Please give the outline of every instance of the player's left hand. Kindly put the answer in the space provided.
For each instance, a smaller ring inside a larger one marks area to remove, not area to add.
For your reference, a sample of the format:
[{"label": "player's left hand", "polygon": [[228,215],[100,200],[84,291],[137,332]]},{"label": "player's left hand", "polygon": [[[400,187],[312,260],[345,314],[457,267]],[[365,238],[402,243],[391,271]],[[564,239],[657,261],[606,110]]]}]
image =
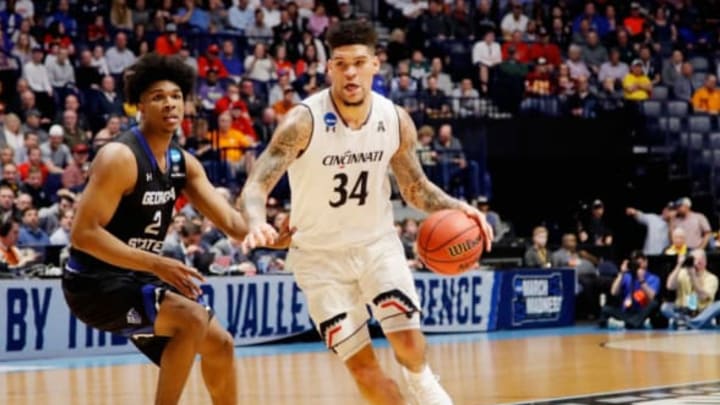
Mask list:
[{"label": "player's left hand", "polygon": [[476,221],[480,229],[481,234],[485,243],[484,251],[488,252],[491,251],[493,239],[494,239],[494,232],[491,225],[487,221],[485,214],[470,205],[466,203],[462,203],[461,207],[459,209],[471,218]]},{"label": "player's left hand", "polygon": [[287,216],[281,225],[274,243],[267,246],[268,248],[280,250],[284,250],[289,248],[291,242],[292,236],[295,232],[297,228],[290,228],[290,218],[291,217]]}]

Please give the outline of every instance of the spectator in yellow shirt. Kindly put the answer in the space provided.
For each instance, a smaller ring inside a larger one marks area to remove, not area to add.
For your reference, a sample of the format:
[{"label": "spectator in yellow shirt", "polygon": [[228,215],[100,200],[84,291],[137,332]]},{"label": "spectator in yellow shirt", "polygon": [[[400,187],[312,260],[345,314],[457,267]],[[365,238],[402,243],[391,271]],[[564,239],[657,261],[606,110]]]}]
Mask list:
[{"label": "spectator in yellow shirt", "polygon": [[637,101],[643,101],[648,99],[652,91],[652,83],[648,76],[643,72],[643,63],[639,58],[632,61],[630,72],[624,78],[622,82],[624,93],[624,97],[626,100]]},{"label": "spectator in yellow shirt", "polygon": [[694,92],[692,99],[692,103],[693,107],[696,112],[702,112],[712,114],[716,114],[720,113],[720,91],[716,88],[717,84],[717,77],[710,73],[706,78],[704,85]]},{"label": "spectator in yellow shirt", "polygon": [[683,256],[688,253],[688,247],[686,241],[686,234],[684,229],[678,227],[673,229],[671,235],[671,244],[665,251],[665,255],[674,255]]},{"label": "spectator in yellow shirt", "polygon": [[282,120],[289,111],[295,104],[295,90],[289,86],[283,89],[283,98],[272,105],[272,107],[276,114],[278,121],[282,121]]},{"label": "spectator in yellow shirt", "polygon": [[233,172],[237,172],[239,169],[243,169],[245,165],[244,156],[245,149],[254,146],[254,140],[237,129],[232,128],[232,117],[229,111],[225,111],[218,116],[218,130],[214,133],[210,134],[211,139],[217,146],[223,158],[231,165]]}]

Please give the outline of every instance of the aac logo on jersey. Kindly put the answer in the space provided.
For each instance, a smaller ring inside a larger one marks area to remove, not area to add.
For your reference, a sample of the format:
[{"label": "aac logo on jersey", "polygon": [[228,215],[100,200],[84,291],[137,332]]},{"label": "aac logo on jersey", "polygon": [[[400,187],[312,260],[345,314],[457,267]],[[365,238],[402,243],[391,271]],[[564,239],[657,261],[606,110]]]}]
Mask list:
[{"label": "aac logo on jersey", "polygon": [[334,113],[330,112],[329,112],[324,115],[324,122],[326,126],[326,132],[332,131],[335,132],[335,128],[337,123],[337,117]]}]

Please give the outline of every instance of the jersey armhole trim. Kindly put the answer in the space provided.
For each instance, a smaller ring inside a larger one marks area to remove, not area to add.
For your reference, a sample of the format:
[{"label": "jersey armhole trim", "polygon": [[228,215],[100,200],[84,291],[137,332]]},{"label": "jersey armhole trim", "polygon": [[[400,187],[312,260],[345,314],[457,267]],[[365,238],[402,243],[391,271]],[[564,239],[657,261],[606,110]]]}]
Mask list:
[{"label": "jersey armhole trim", "polygon": [[396,115],[398,122],[398,148],[399,150],[401,143],[402,145],[402,131],[401,120],[399,112],[399,107],[393,103],[393,105]]},{"label": "jersey armhole trim", "polygon": [[309,115],[310,113],[311,123],[311,130],[309,138],[306,147],[301,151],[300,151],[296,157],[296,159],[302,157],[306,150],[309,149],[311,144],[314,133],[314,117],[312,111],[312,109],[308,105],[304,103],[301,103],[297,105],[307,108]]}]

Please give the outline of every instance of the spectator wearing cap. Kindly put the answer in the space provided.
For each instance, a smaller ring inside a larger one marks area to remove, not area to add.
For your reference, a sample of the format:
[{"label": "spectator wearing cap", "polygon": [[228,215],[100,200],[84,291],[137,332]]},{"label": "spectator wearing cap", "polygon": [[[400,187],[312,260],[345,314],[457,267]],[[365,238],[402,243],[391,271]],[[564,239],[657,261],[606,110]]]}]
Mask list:
[{"label": "spectator wearing cap", "polygon": [[602,313],[599,323],[601,327],[607,327],[609,319],[613,318],[619,322],[616,326],[632,329],[642,328],[646,320],[658,311],[660,304],[656,298],[661,286],[660,278],[649,269],[646,256],[640,251],[636,250],[631,253],[629,260],[624,260],[617,276],[614,280],[611,287],[611,295],[620,299],[620,305],[608,304],[602,307]]},{"label": "spectator wearing cap", "polygon": [[107,49],[105,53],[105,57],[110,75],[121,75],[125,69],[133,64],[136,60],[136,56],[127,46],[127,34],[121,31],[115,35],[115,41],[113,46]]},{"label": "spectator wearing cap", "polygon": [[68,165],[65,168],[62,175],[62,185],[63,187],[72,191],[80,191],[84,186],[87,178],[87,174],[89,166],[89,148],[87,144],[83,143],[78,143],[72,147],[72,159]]},{"label": "spectator wearing cap", "polygon": [[632,207],[626,208],[626,214],[634,219],[638,223],[644,225],[646,229],[645,240],[643,248],[643,252],[647,255],[658,255],[663,254],[666,247],[670,245],[669,236],[669,225],[675,215],[675,205],[673,201],[664,206],[660,214],[650,213],[646,213]]},{"label": "spectator wearing cap", "polygon": [[708,74],[704,82],[703,86],[696,90],[692,97],[692,105],[695,111],[704,113],[715,114],[720,113],[720,92],[717,88],[717,77],[713,74]]},{"label": "spectator wearing cap", "polygon": [[680,199],[676,202],[677,210],[676,216],[671,223],[671,229],[679,228],[684,229],[686,236],[687,244],[690,249],[706,249],[711,235],[711,228],[707,218],[704,214],[691,210],[692,202],[689,198],[685,197]]},{"label": "spectator wearing cap", "polygon": [[582,226],[582,230],[580,233],[580,242],[596,246],[611,246],[613,243],[612,231],[608,225],[604,216],[604,204],[601,200],[597,199],[593,201],[591,206],[590,217]]},{"label": "spectator wearing cap", "polygon": [[156,38],[155,43],[155,52],[162,55],[174,55],[179,53],[184,43],[177,33],[177,26],[172,23],[166,25],[164,33]]},{"label": "spectator wearing cap", "polygon": [[560,48],[550,40],[550,36],[546,28],[541,26],[538,30],[539,40],[534,43],[530,46],[530,56],[532,60],[536,60],[542,57],[548,61],[549,66],[554,70],[562,63],[562,58]]},{"label": "spectator wearing cap", "polygon": [[241,99],[233,103],[232,103],[229,109],[232,119],[232,127],[253,138],[256,139],[256,135],[254,131],[252,116],[248,112],[246,105]]},{"label": "spectator wearing cap", "polygon": [[62,174],[64,169],[72,161],[72,156],[69,147],[63,143],[64,137],[64,131],[61,125],[55,124],[50,128],[49,135],[49,140],[40,144],[40,149],[42,154],[42,158],[51,173]]},{"label": "spectator wearing cap", "polygon": [[526,111],[535,111],[553,116],[558,114],[556,102],[554,103],[555,99],[551,97],[557,93],[557,85],[554,78],[551,74],[547,61],[544,57],[540,57],[536,62],[532,71],[528,73],[525,79],[525,97],[521,105],[521,110]]},{"label": "spectator wearing cap", "polygon": [[637,2],[632,2],[630,6],[630,15],[623,20],[623,25],[630,35],[634,37],[640,36],[643,32],[646,23],[646,19],[641,13],[640,4]]},{"label": "spectator wearing cap", "polygon": [[26,112],[26,119],[24,125],[23,123],[22,132],[25,133],[31,132],[36,134],[41,142],[45,142],[48,138],[48,132],[44,130],[41,124],[41,119],[42,117],[40,111],[36,109],[32,109]]},{"label": "spectator wearing cap", "polygon": [[228,77],[228,72],[219,57],[220,51],[218,44],[212,44],[208,47],[205,55],[201,55],[198,59],[198,74],[201,78],[205,78],[209,70],[213,68],[217,70],[217,74],[219,78],[224,78]]},{"label": "spectator wearing cap", "polygon": [[254,23],[254,11],[249,5],[249,0],[238,0],[237,4],[230,8],[228,15],[230,26],[237,30],[244,31]]},{"label": "spectator wearing cap", "polygon": [[652,91],[652,83],[650,79],[643,71],[643,62],[639,59],[635,59],[631,64],[630,71],[623,79],[622,86],[623,84],[624,97],[626,100],[633,101],[643,101],[649,99]]}]

